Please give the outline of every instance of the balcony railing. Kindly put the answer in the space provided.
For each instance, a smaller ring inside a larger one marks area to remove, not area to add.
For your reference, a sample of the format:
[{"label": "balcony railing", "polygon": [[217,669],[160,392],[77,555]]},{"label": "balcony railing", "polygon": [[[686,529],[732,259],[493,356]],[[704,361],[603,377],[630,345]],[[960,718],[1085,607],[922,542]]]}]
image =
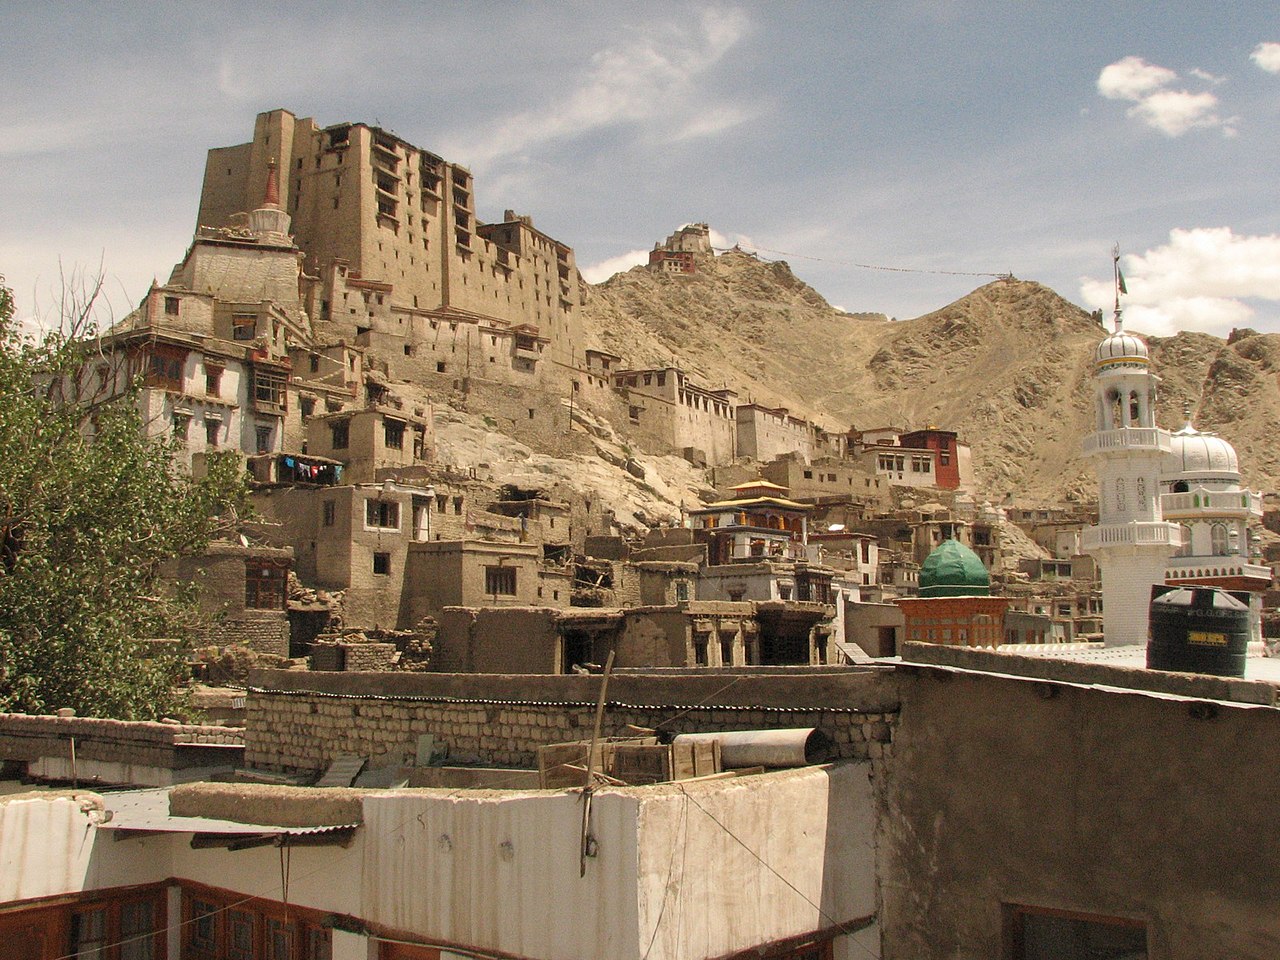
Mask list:
[{"label": "balcony railing", "polygon": [[1160,545],[1178,548],[1182,543],[1182,530],[1175,524],[1156,522],[1141,522],[1137,523],[1097,526],[1084,529],[1082,537],[1082,549],[1086,552],[1105,546],[1133,546]]},{"label": "balcony railing", "polygon": [[1261,495],[1247,491],[1195,491],[1186,493],[1170,493],[1161,495],[1162,515],[1166,517],[1193,517],[1198,514],[1220,514],[1261,517],[1263,511]]},{"label": "balcony railing", "polygon": [[1236,556],[1223,556],[1221,557],[1174,558],[1167,567],[1166,576],[1167,580],[1189,580],[1213,578],[1237,577],[1269,582],[1272,578],[1272,570],[1269,566],[1247,562]]},{"label": "balcony railing", "polygon": [[1122,429],[1099,432],[1086,436],[1083,443],[1083,451],[1086,456],[1112,450],[1123,449],[1171,451],[1171,436],[1168,431],[1157,428],[1122,428]]}]

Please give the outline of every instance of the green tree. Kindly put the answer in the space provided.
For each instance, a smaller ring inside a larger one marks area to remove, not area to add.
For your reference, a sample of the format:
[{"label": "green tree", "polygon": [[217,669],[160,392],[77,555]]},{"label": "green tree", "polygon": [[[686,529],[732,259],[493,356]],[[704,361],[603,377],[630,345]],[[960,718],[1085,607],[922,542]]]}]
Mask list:
[{"label": "green tree", "polygon": [[159,575],[165,560],[202,550],[228,513],[243,503],[245,484],[242,472],[231,459],[213,463],[207,477],[195,480],[179,467],[170,441],[145,436],[135,396],[87,396],[82,390],[94,330],[90,315],[98,287],[91,285],[87,296],[64,298],[61,330],[39,338],[25,334],[15,317],[14,297],[0,276],[0,710],[38,712],[71,706],[81,715],[133,719],[154,719],[178,708],[181,698],[175,688],[182,666],[174,652],[160,653],[147,639],[183,637],[195,623],[193,602]]}]

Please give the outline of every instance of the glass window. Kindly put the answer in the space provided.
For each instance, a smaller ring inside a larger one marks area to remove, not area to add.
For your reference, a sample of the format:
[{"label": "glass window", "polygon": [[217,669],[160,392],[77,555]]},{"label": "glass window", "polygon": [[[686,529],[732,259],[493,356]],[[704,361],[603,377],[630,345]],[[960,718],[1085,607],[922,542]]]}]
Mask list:
[{"label": "glass window", "polygon": [[152,960],[156,955],[156,905],[152,900],[123,903],[120,909],[120,960]]},{"label": "glass window", "polygon": [[106,932],[106,920],[107,912],[105,906],[77,911],[73,914],[71,939],[73,956],[85,960],[99,960],[105,956]]},{"label": "glass window", "polygon": [[1148,957],[1145,926],[1139,921],[1035,910],[1019,907],[1014,909],[1012,936],[1015,960],[1092,960],[1097,957],[1112,960],[1144,960]]}]

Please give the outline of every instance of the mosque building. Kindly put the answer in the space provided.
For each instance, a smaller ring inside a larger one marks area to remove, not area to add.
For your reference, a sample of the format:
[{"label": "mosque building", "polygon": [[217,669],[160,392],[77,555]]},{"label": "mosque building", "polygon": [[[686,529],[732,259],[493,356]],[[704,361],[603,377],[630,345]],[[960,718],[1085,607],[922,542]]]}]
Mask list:
[{"label": "mosque building", "polygon": [[1182,586],[1217,586],[1234,592],[1250,605],[1250,640],[1261,641],[1261,593],[1271,587],[1271,568],[1254,561],[1254,543],[1249,526],[1262,518],[1262,495],[1243,488],[1236,451],[1227,441],[1211,433],[1200,432],[1188,421],[1182,430],[1172,434],[1171,449],[1162,466],[1160,506],[1165,519],[1182,527],[1182,547],[1168,561],[1165,577],[1167,583]]},{"label": "mosque building", "polygon": [[919,597],[895,600],[904,615],[904,639],[949,645],[995,647],[1001,643],[1004,633],[1004,618],[1009,606],[1008,598],[990,596],[990,576],[979,555],[958,540],[949,538],[942,541],[924,560],[919,571]]}]

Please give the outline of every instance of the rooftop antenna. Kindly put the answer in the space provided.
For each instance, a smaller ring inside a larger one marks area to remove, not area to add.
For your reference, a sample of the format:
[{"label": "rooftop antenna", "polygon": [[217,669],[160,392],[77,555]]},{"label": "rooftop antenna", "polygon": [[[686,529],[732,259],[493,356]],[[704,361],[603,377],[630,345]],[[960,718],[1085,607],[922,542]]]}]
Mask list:
[{"label": "rooftop antenna", "polygon": [[1113,258],[1113,266],[1115,293],[1114,310],[1114,324],[1116,334],[1122,331],[1122,312],[1120,306],[1120,298],[1122,294],[1127,295],[1127,290],[1122,272],[1119,265],[1120,257],[1120,249],[1118,242],[1113,246],[1112,254]]}]

